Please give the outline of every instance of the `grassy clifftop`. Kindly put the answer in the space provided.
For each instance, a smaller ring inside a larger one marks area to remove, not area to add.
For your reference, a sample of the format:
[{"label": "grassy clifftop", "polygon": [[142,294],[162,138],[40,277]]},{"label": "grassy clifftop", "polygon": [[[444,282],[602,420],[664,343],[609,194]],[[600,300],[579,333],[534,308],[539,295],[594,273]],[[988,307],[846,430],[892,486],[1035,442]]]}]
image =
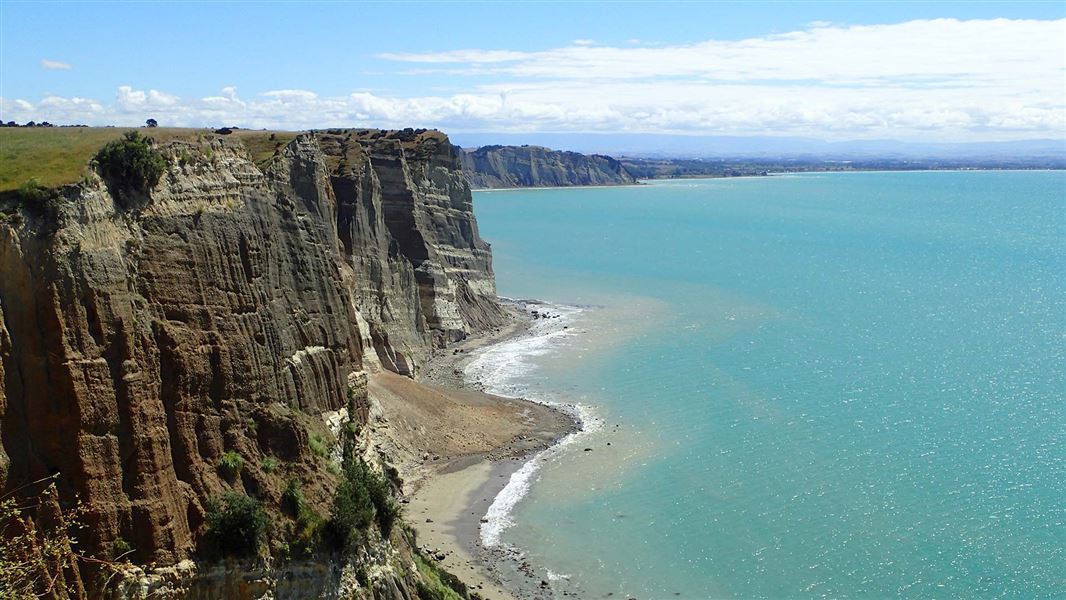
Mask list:
[{"label": "grassy clifftop", "polygon": [[[72,128],[0,128],[0,192],[15,190],[31,179],[35,179],[42,185],[49,188],[78,182],[85,174],[89,161],[107,142],[118,139],[135,128]],[[241,140],[255,161],[259,163],[270,157],[279,143],[283,145],[295,138],[299,132],[246,130],[234,130],[227,138],[237,138]],[[160,143],[176,140],[192,141],[221,136],[208,129],[174,128],[139,128],[138,131]]]}]

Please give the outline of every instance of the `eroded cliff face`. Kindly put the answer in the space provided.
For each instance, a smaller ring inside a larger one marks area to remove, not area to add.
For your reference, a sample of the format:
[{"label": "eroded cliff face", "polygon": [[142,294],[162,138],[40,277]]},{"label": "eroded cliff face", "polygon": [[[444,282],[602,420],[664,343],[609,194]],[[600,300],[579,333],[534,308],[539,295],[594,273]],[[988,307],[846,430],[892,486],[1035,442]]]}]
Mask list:
[{"label": "eroded cliff face", "polygon": [[[120,539],[134,548],[136,561],[170,565],[194,556],[204,529],[205,502],[227,489],[247,493],[276,506],[286,477],[300,477],[310,503],[326,510],[336,478],[322,459],[308,450],[308,436],[346,419],[366,422],[366,371],[383,368],[406,374],[416,371],[433,349],[477,330],[497,325],[506,317],[495,300],[489,247],[479,238],[468,188],[451,145],[440,132],[344,130],[301,135],[257,166],[238,139],[214,136],[164,146],[169,169],[147,199],[122,205],[95,174],[42,207],[27,207],[0,227],[0,490],[6,491],[54,474],[63,500],[80,499],[88,509],[87,549],[104,553]],[[219,471],[219,460],[227,450],[241,454],[246,466],[230,481]],[[268,458],[281,468],[263,468]]]},{"label": "eroded cliff face", "polygon": [[611,157],[603,155],[586,155],[574,152],[556,151],[538,146],[485,146],[472,150],[462,150],[460,155],[463,168],[473,188],[492,188],[578,186],[587,185],[619,185],[636,183],[635,179],[620,162]]},{"label": "eroded cliff face", "polygon": [[[357,284],[360,300],[380,359],[392,370],[403,373],[422,360],[425,346],[460,340],[470,331],[498,325],[503,315],[496,301],[489,246],[479,238],[468,183],[461,171],[457,151],[439,131],[410,134],[358,130],[322,133],[318,136],[334,168],[333,184],[338,200],[338,225],[345,250],[370,278]],[[416,329],[407,326],[411,322],[420,324]],[[407,313],[397,320],[397,312]]]}]

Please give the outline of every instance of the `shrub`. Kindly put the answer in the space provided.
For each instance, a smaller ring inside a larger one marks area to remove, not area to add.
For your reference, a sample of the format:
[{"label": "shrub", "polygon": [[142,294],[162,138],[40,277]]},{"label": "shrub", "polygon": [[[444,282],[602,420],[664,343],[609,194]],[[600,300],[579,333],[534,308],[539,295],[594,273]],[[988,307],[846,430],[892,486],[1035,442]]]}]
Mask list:
[{"label": "shrub", "polygon": [[179,157],[179,164],[183,167],[194,162],[194,159],[192,155],[187,149],[183,148],[180,152]]},{"label": "shrub", "polygon": [[207,508],[207,540],[212,550],[226,556],[248,556],[256,553],[267,531],[268,523],[266,514],[260,502],[248,496],[228,491],[218,499],[209,502]]},{"label": "shrub", "polygon": [[460,600],[469,596],[469,592],[465,585],[455,576],[427,561],[420,554],[415,553],[414,558],[419,577],[415,584],[420,600]]},{"label": "shrub", "polygon": [[372,503],[374,504],[376,521],[384,537],[389,537],[396,521],[400,514],[400,507],[392,498],[391,487],[388,481],[382,476],[371,470],[363,462],[357,462],[358,468],[362,470],[362,475],[365,479]]},{"label": "shrub", "polygon": [[[76,575],[79,566],[90,561],[110,572],[116,571],[113,563],[84,556],[77,549],[76,531],[84,528],[87,508],[79,503],[71,508],[61,508],[55,484],[51,483],[41,493],[26,497],[17,497],[9,494],[0,499],[0,597],[16,599],[76,597],[78,586]],[[47,505],[57,510],[48,518],[41,519],[42,511],[48,512]]]},{"label": "shrub", "polygon": [[319,457],[325,457],[327,453],[326,443],[319,435],[313,433],[309,435],[308,443],[311,453]]},{"label": "shrub", "polygon": [[357,532],[364,530],[373,522],[374,514],[374,506],[366,486],[359,482],[347,478],[338,485],[336,490],[330,516],[330,526],[337,539],[338,545],[347,545],[354,537]]},{"label": "shrub", "polygon": [[278,466],[278,460],[273,457],[265,457],[261,463],[261,467],[263,471],[269,474],[275,472]]},{"label": "shrub", "polygon": [[111,544],[111,552],[113,560],[124,559],[128,559],[130,554],[132,553],[134,549],[131,544],[121,537],[117,537]]},{"label": "shrub", "polygon": [[365,529],[375,520],[384,537],[389,537],[396,521],[400,514],[400,508],[392,499],[390,485],[386,479],[369,468],[362,460],[352,459],[345,464],[344,478],[337,488],[331,513],[331,527],[343,543],[350,541],[356,531]]},{"label": "shrub", "polygon": [[48,199],[51,195],[50,191],[41,184],[38,179],[34,177],[24,182],[19,188],[18,194],[20,199],[27,204],[39,205]]},{"label": "shrub", "polygon": [[134,131],[130,131],[121,139],[109,142],[96,154],[94,161],[101,174],[110,186],[126,193],[135,193],[146,195],[159,181],[166,168],[166,161],[162,154],[153,147],[151,138],[145,137]]},{"label": "shrub", "polygon": [[228,478],[232,478],[239,474],[244,465],[244,459],[240,454],[232,450],[225,452],[221,458],[218,465],[219,470]]},{"label": "shrub", "polygon": [[299,482],[295,479],[289,479],[281,498],[281,509],[295,519],[289,530],[288,541],[285,545],[286,550],[285,554],[289,557],[305,557],[311,555],[318,546],[321,540],[321,535],[324,522],[321,516],[305,503],[303,495]]},{"label": "shrub", "polygon": [[296,517],[304,507],[304,497],[298,480],[294,479],[290,479],[287,483],[286,487],[281,496],[281,508],[291,516]]}]

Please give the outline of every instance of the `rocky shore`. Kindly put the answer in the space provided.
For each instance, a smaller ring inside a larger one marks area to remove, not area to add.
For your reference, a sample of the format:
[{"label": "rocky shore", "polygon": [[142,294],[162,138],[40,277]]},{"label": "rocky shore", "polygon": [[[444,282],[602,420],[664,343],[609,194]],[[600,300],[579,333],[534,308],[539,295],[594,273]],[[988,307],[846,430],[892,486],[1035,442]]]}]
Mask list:
[{"label": "rocky shore", "polygon": [[396,466],[405,482],[405,514],[416,531],[421,549],[486,599],[514,599],[515,591],[501,587],[493,570],[499,555],[481,545],[479,531],[486,510],[511,476],[530,458],[575,430],[577,425],[571,416],[542,404],[488,394],[464,377],[463,366],[476,350],[521,336],[529,329],[529,314],[514,312],[511,323],[458,342],[431,358],[422,371],[418,382],[383,372],[370,378],[371,415],[379,450]]}]

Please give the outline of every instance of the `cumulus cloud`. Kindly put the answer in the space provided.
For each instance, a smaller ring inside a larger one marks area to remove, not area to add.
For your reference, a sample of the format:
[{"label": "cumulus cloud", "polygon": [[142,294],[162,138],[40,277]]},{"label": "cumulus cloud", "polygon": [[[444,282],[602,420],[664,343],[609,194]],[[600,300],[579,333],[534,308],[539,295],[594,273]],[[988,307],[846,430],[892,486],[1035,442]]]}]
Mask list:
[{"label": "cumulus cloud", "polygon": [[40,64],[41,67],[46,70],[70,70],[73,66],[64,62],[56,61],[48,59],[41,59]]},{"label": "cumulus cloud", "polygon": [[383,54],[381,58],[413,67],[420,76],[427,72],[445,73],[468,93],[398,97],[361,91],[344,96],[322,96],[310,89],[278,89],[242,98],[232,86],[203,98],[179,98],[163,91],[120,88],[114,103],[50,97],[34,105],[23,99],[2,99],[4,118],[119,124],[139,123],[151,115],[163,124],[188,126],[234,124],[248,127],[425,126],[457,131],[666,132],[693,134],[770,134],[811,135],[828,139],[881,138],[957,141],[1066,136],[1066,38],[1062,34],[1066,21],[937,19],[886,25],[854,26],[814,23],[802,31],[753,38],[669,46],[629,45],[618,47],[578,44],[535,52],[500,49],[465,49],[415,54]]},{"label": "cumulus cloud", "polygon": [[388,54],[380,56],[390,60],[425,64],[456,63],[475,64],[498,63],[496,74],[552,79],[608,80],[654,80],[668,78],[689,78],[706,81],[817,81],[829,84],[876,83],[890,85],[1025,83],[1042,86],[1062,83],[1065,20],[975,20],[935,19],[884,25],[838,26],[820,21],[801,31],[737,40],[709,40],[694,44],[646,48],[591,46],[589,40],[577,40],[570,46],[536,52],[468,49],[426,54]]}]

